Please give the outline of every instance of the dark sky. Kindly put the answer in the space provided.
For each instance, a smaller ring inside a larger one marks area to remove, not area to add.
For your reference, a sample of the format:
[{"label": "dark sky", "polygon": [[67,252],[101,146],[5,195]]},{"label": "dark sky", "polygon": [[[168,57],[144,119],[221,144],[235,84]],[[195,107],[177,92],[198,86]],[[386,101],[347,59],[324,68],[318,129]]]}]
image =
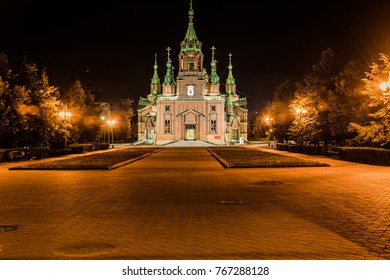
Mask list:
[{"label": "dark sky", "polygon": [[[53,1],[2,0],[0,22],[0,49],[11,59],[24,54],[40,68],[46,68],[51,83],[61,87],[67,87],[78,78],[83,82],[103,89],[105,99],[110,102],[129,97],[138,102],[139,97],[145,97],[149,92],[150,80],[153,74],[154,54],[157,53],[160,77],[163,81],[166,59],[166,47],[171,47],[171,57],[176,70],[179,45],[184,38],[188,23],[189,0],[148,1]],[[310,1],[225,1],[193,0],[194,24],[198,39],[202,42],[206,68],[210,69],[211,46],[216,46],[217,69],[223,84],[227,75],[228,54],[232,52],[233,72],[240,95],[248,97],[249,103],[259,105],[270,102],[274,88],[287,78],[301,78],[319,59],[322,51],[332,47],[339,59],[345,62],[355,58],[370,64],[379,52],[388,52],[390,48],[390,1]]]}]

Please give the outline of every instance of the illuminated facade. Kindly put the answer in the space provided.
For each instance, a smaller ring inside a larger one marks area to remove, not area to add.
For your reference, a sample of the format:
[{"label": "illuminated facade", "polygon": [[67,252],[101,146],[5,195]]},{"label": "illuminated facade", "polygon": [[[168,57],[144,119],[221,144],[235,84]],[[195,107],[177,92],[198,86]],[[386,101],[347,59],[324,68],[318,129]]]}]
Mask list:
[{"label": "illuminated facade", "polygon": [[146,98],[141,97],[138,104],[138,141],[146,143],[159,145],[179,140],[201,140],[219,144],[227,144],[247,140],[247,98],[241,98],[236,92],[236,86],[232,71],[232,54],[229,55],[228,75],[226,81],[224,94],[220,91],[220,79],[217,73],[214,47],[211,48],[211,70],[209,74],[203,66],[204,58],[202,51],[202,44],[197,38],[194,27],[193,20],[194,11],[190,2],[188,29],[184,39],[180,44],[180,52],[178,56],[179,63],[178,72],[176,78],[170,55],[171,48],[167,47],[167,61],[164,79],[162,84],[158,75],[157,57],[155,61],[154,74],[151,80],[150,91]]}]

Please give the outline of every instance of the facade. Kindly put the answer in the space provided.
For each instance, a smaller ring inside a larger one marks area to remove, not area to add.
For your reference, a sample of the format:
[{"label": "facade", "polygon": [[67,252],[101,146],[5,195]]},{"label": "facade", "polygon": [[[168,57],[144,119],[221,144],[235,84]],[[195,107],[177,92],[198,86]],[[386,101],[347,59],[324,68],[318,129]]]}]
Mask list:
[{"label": "facade", "polygon": [[159,145],[179,140],[202,140],[217,144],[228,144],[247,140],[247,100],[239,96],[236,91],[236,86],[232,71],[232,54],[229,55],[228,74],[223,92],[221,92],[220,79],[217,72],[214,47],[211,48],[210,74],[203,66],[204,58],[202,51],[202,44],[197,38],[193,22],[194,11],[190,2],[189,19],[187,31],[184,39],[180,44],[180,52],[178,56],[178,72],[176,78],[170,55],[171,48],[167,47],[167,61],[164,79],[162,84],[158,75],[157,55],[154,66],[154,74],[151,80],[150,93],[145,97],[141,97],[138,104],[138,141],[146,143]]}]

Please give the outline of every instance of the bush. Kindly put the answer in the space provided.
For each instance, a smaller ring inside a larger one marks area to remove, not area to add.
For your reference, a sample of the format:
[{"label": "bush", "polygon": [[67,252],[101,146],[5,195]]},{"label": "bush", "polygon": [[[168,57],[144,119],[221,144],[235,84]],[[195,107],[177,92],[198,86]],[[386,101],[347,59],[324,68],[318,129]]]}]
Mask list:
[{"label": "bush", "polygon": [[71,149],[71,153],[74,154],[80,154],[84,152],[84,146],[82,145],[74,145],[73,147],[73,145],[69,147]]},{"label": "bush", "polygon": [[45,147],[30,147],[28,153],[28,158],[33,159],[39,159],[48,157],[49,153],[49,149]]},{"label": "bush", "polygon": [[303,145],[302,147],[301,145],[302,153],[310,155],[318,155],[319,153],[319,146],[311,145]]},{"label": "bush", "polygon": [[80,147],[82,148],[82,152],[89,152],[95,150],[95,144],[87,143],[89,144],[71,144],[67,147],[69,148],[76,151],[75,153],[80,153],[79,151]]},{"label": "bush", "polygon": [[48,153],[48,157],[56,157],[63,156],[71,154],[72,150],[69,148],[64,148],[62,149],[50,150]]},{"label": "bush", "polygon": [[104,143],[99,143],[95,144],[95,149],[98,150],[105,150],[109,149],[110,144]]},{"label": "bush", "polygon": [[288,148],[289,144],[285,143],[277,143],[276,146],[277,149],[283,151],[288,151]]},{"label": "bush", "polygon": [[390,166],[390,149],[379,148],[359,147],[340,147],[339,150],[339,158],[343,160],[362,163],[376,165],[381,165]]},{"label": "bush", "polygon": [[8,153],[6,149],[1,149],[0,152],[0,162],[3,162],[8,161]]}]

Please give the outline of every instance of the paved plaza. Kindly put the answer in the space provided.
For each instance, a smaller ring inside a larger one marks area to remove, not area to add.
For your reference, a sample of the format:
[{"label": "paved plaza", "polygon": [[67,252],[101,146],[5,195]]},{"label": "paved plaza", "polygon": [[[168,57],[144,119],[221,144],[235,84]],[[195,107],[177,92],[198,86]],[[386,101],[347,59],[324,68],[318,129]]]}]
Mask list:
[{"label": "paved plaza", "polygon": [[[334,259],[339,260],[390,259],[390,167],[374,166],[349,162],[328,158],[289,153],[271,150],[278,153],[329,163],[329,167],[261,168],[224,168],[209,152],[206,146],[184,146],[164,146],[163,150],[132,163],[113,170],[63,171],[7,170],[16,163],[0,163],[0,259],[17,260],[45,259],[164,260],[256,259],[273,260],[321,260]],[[261,147],[243,145],[252,149],[265,149]]]}]

